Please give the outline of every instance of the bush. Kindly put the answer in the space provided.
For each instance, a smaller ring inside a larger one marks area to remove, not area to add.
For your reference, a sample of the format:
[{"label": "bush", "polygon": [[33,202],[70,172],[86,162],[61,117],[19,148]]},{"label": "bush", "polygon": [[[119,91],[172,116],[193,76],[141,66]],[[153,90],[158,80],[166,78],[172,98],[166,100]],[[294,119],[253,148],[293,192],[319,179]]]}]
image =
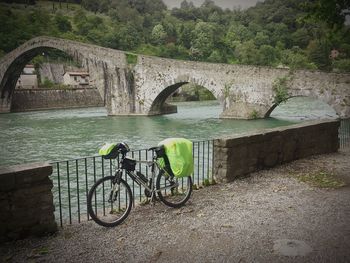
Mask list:
[{"label": "bush", "polygon": [[335,72],[350,72],[350,59],[339,59],[341,60],[337,60],[333,61],[332,65],[334,73]]},{"label": "bush", "polygon": [[41,83],[40,88],[52,88],[54,87],[54,83],[52,81],[45,77],[44,81]]}]

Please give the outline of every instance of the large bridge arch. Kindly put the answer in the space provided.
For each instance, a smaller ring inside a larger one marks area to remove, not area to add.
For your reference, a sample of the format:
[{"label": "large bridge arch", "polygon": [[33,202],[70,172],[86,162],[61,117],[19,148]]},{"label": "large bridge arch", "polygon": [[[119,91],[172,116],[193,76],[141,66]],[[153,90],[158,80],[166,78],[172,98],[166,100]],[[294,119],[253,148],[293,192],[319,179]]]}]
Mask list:
[{"label": "large bridge arch", "polygon": [[[22,53],[19,53],[17,57],[15,57],[6,70],[3,75],[0,85],[1,94],[1,98],[7,97],[11,97],[18,79],[25,65],[29,63],[32,59],[41,54],[53,50],[58,50],[62,51],[66,53],[64,50],[55,48],[42,46],[43,47],[35,47],[31,49],[26,50]],[[70,55],[72,54],[67,54]]]},{"label": "large bridge arch", "polygon": [[[111,94],[114,89],[118,89],[120,84],[129,85],[125,79],[124,71],[127,66],[125,54],[121,51],[109,49],[87,44],[61,39],[49,37],[38,37],[30,40],[0,59],[0,112],[9,112],[11,107],[11,100],[15,85],[20,74],[26,63],[36,56],[48,50],[59,50],[67,54],[89,71],[91,77],[94,81],[93,85],[98,88],[99,92],[105,103],[108,112],[111,113],[111,102],[112,98]],[[123,93],[123,86],[120,93]]]}]

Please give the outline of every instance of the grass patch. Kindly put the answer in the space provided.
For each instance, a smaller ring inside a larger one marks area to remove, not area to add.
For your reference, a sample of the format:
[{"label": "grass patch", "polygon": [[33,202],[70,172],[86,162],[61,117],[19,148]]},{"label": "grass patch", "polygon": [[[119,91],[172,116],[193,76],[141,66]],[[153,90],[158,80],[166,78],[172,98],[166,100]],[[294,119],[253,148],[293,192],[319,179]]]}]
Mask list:
[{"label": "grass patch", "polygon": [[137,62],[137,57],[139,57],[135,54],[129,53],[125,53],[126,57],[126,58],[128,65],[135,65]]},{"label": "grass patch", "polygon": [[317,172],[316,172],[301,174],[296,175],[297,179],[301,182],[303,182],[315,187],[324,188],[332,188],[334,189],[342,187],[346,185],[345,182],[338,178],[334,174],[323,171],[319,171]]}]

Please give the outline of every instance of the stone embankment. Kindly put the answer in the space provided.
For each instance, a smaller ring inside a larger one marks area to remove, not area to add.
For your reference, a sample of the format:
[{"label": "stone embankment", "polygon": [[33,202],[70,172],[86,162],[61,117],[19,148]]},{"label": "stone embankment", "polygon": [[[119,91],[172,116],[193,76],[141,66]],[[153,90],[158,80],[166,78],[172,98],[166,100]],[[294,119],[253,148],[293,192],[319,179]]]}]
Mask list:
[{"label": "stone embankment", "polygon": [[13,112],[17,112],[35,110],[58,109],[72,108],[89,107],[103,107],[104,103],[99,92],[96,88],[73,88],[71,89],[37,89],[15,90],[12,100],[11,111]]}]

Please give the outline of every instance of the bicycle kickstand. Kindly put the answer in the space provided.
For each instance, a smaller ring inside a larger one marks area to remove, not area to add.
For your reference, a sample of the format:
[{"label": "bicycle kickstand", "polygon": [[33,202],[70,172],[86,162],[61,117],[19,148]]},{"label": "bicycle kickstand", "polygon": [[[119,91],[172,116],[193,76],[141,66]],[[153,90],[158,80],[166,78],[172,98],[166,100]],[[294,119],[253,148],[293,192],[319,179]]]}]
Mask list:
[{"label": "bicycle kickstand", "polygon": [[152,192],[150,199],[150,203],[154,206],[157,200],[157,198],[155,192]]}]

